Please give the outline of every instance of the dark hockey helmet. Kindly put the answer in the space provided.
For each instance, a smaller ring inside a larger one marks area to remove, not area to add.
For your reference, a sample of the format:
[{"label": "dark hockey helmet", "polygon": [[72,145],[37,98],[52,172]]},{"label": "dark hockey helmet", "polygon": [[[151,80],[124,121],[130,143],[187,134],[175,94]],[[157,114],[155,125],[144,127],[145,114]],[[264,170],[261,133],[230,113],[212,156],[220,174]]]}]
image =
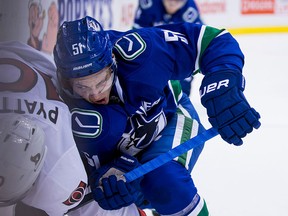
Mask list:
[{"label": "dark hockey helmet", "polygon": [[58,31],[56,44],[54,48],[54,58],[57,68],[57,72],[60,73],[62,77],[68,78],[77,78],[89,75],[95,73],[112,64],[113,63],[112,52],[113,47],[109,38],[109,36],[103,29],[100,23],[94,19],[88,16],[84,17],[86,18],[68,22],[64,22],[60,27]]}]

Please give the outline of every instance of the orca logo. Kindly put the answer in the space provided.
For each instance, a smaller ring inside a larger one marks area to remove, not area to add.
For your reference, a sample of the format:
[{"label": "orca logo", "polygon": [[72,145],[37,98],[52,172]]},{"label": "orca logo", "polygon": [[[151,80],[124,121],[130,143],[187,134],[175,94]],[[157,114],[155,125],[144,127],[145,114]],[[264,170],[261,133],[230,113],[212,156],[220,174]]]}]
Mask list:
[{"label": "orca logo", "polygon": [[121,139],[118,144],[118,148],[122,150],[120,151],[131,155],[135,155],[136,154],[146,147],[151,144],[167,124],[167,120],[163,111],[151,119],[148,118],[147,119],[145,115],[135,115],[131,117],[127,123],[127,125],[124,133],[123,134]]}]

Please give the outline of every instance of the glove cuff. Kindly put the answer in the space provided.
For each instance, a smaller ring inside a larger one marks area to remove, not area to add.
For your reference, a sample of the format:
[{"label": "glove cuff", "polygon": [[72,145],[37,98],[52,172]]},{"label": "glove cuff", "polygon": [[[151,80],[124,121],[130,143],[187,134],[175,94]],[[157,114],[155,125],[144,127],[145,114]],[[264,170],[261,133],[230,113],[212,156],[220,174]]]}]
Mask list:
[{"label": "glove cuff", "polygon": [[205,105],[207,100],[211,99],[212,98],[217,97],[223,94],[231,89],[235,87],[241,91],[244,91],[245,87],[245,79],[243,75],[239,72],[231,71],[226,71],[224,72],[215,72],[208,74],[203,78],[202,83],[200,87],[200,93],[201,101],[202,105],[206,107]]},{"label": "glove cuff", "polygon": [[124,172],[125,173],[133,169],[134,169],[140,165],[137,159],[134,157],[127,154],[123,154],[118,158],[114,159],[114,165],[116,165],[117,169],[118,169]]}]

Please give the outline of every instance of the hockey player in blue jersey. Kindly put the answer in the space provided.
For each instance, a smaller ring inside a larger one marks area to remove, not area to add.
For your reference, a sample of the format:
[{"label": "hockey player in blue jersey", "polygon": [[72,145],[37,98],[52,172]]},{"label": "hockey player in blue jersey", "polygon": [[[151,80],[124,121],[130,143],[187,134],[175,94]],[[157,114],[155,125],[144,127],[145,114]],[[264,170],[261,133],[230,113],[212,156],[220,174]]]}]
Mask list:
[{"label": "hockey player in blue jersey", "polygon": [[[139,0],[139,2],[134,21],[133,28],[149,27],[167,24],[183,22],[195,23],[199,24],[203,24],[198,7],[194,0]],[[191,86],[193,78],[192,76],[184,79],[180,81],[182,88],[183,92],[189,96],[191,91]]]},{"label": "hockey player in blue jersey", "polygon": [[102,208],[110,210],[117,209],[135,203],[142,208],[148,207],[156,209],[161,215],[189,215],[208,216],[208,211],[204,199],[200,196],[190,174],[202,150],[204,144],[180,156],[131,183],[126,183],[123,174],[169,150],[201,132],[203,128],[196,112],[186,94],[182,94],[179,82],[169,80],[180,80],[188,76],[201,72],[204,76],[200,89],[201,102],[207,110],[209,121],[227,143],[241,145],[245,136],[260,126],[260,115],[249,104],[243,94],[245,84],[242,72],[244,57],[235,39],[226,31],[202,25],[183,23],[133,30],[122,32],[111,30],[104,31],[99,22],[89,16],[82,19],[63,23],[58,32],[54,53],[58,77],[61,84],[62,94],[72,113],[72,127],[78,148],[87,166],[93,196]]},{"label": "hockey player in blue jersey", "polygon": [[134,28],[139,29],[137,28],[156,26],[166,24],[185,22],[202,24],[203,22],[200,16],[199,10],[194,0],[139,0],[139,4],[137,9],[133,26]]}]

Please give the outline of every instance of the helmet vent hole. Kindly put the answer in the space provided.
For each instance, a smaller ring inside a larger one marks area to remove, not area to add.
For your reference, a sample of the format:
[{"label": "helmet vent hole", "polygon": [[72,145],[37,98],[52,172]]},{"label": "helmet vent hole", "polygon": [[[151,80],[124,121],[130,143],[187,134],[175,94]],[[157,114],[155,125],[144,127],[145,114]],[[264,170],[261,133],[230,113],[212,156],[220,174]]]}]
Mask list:
[{"label": "helmet vent hole", "polygon": [[26,143],[24,151],[26,151],[28,149],[29,143]]},{"label": "helmet vent hole", "polygon": [[32,136],[35,132],[35,128],[33,128],[32,131]]},{"label": "helmet vent hole", "polygon": [[5,176],[0,176],[0,187],[4,185],[5,178],[3,177]]},{"label": "helmet vent hole", "polygon": [[18,120],[14,122],[13,125],[15,126],[20,122]]},{"label": "helmet vent hole", "polygon": [[9,134],[5,137],[4,142],[6,142],[10,137],[10,135]]}]

